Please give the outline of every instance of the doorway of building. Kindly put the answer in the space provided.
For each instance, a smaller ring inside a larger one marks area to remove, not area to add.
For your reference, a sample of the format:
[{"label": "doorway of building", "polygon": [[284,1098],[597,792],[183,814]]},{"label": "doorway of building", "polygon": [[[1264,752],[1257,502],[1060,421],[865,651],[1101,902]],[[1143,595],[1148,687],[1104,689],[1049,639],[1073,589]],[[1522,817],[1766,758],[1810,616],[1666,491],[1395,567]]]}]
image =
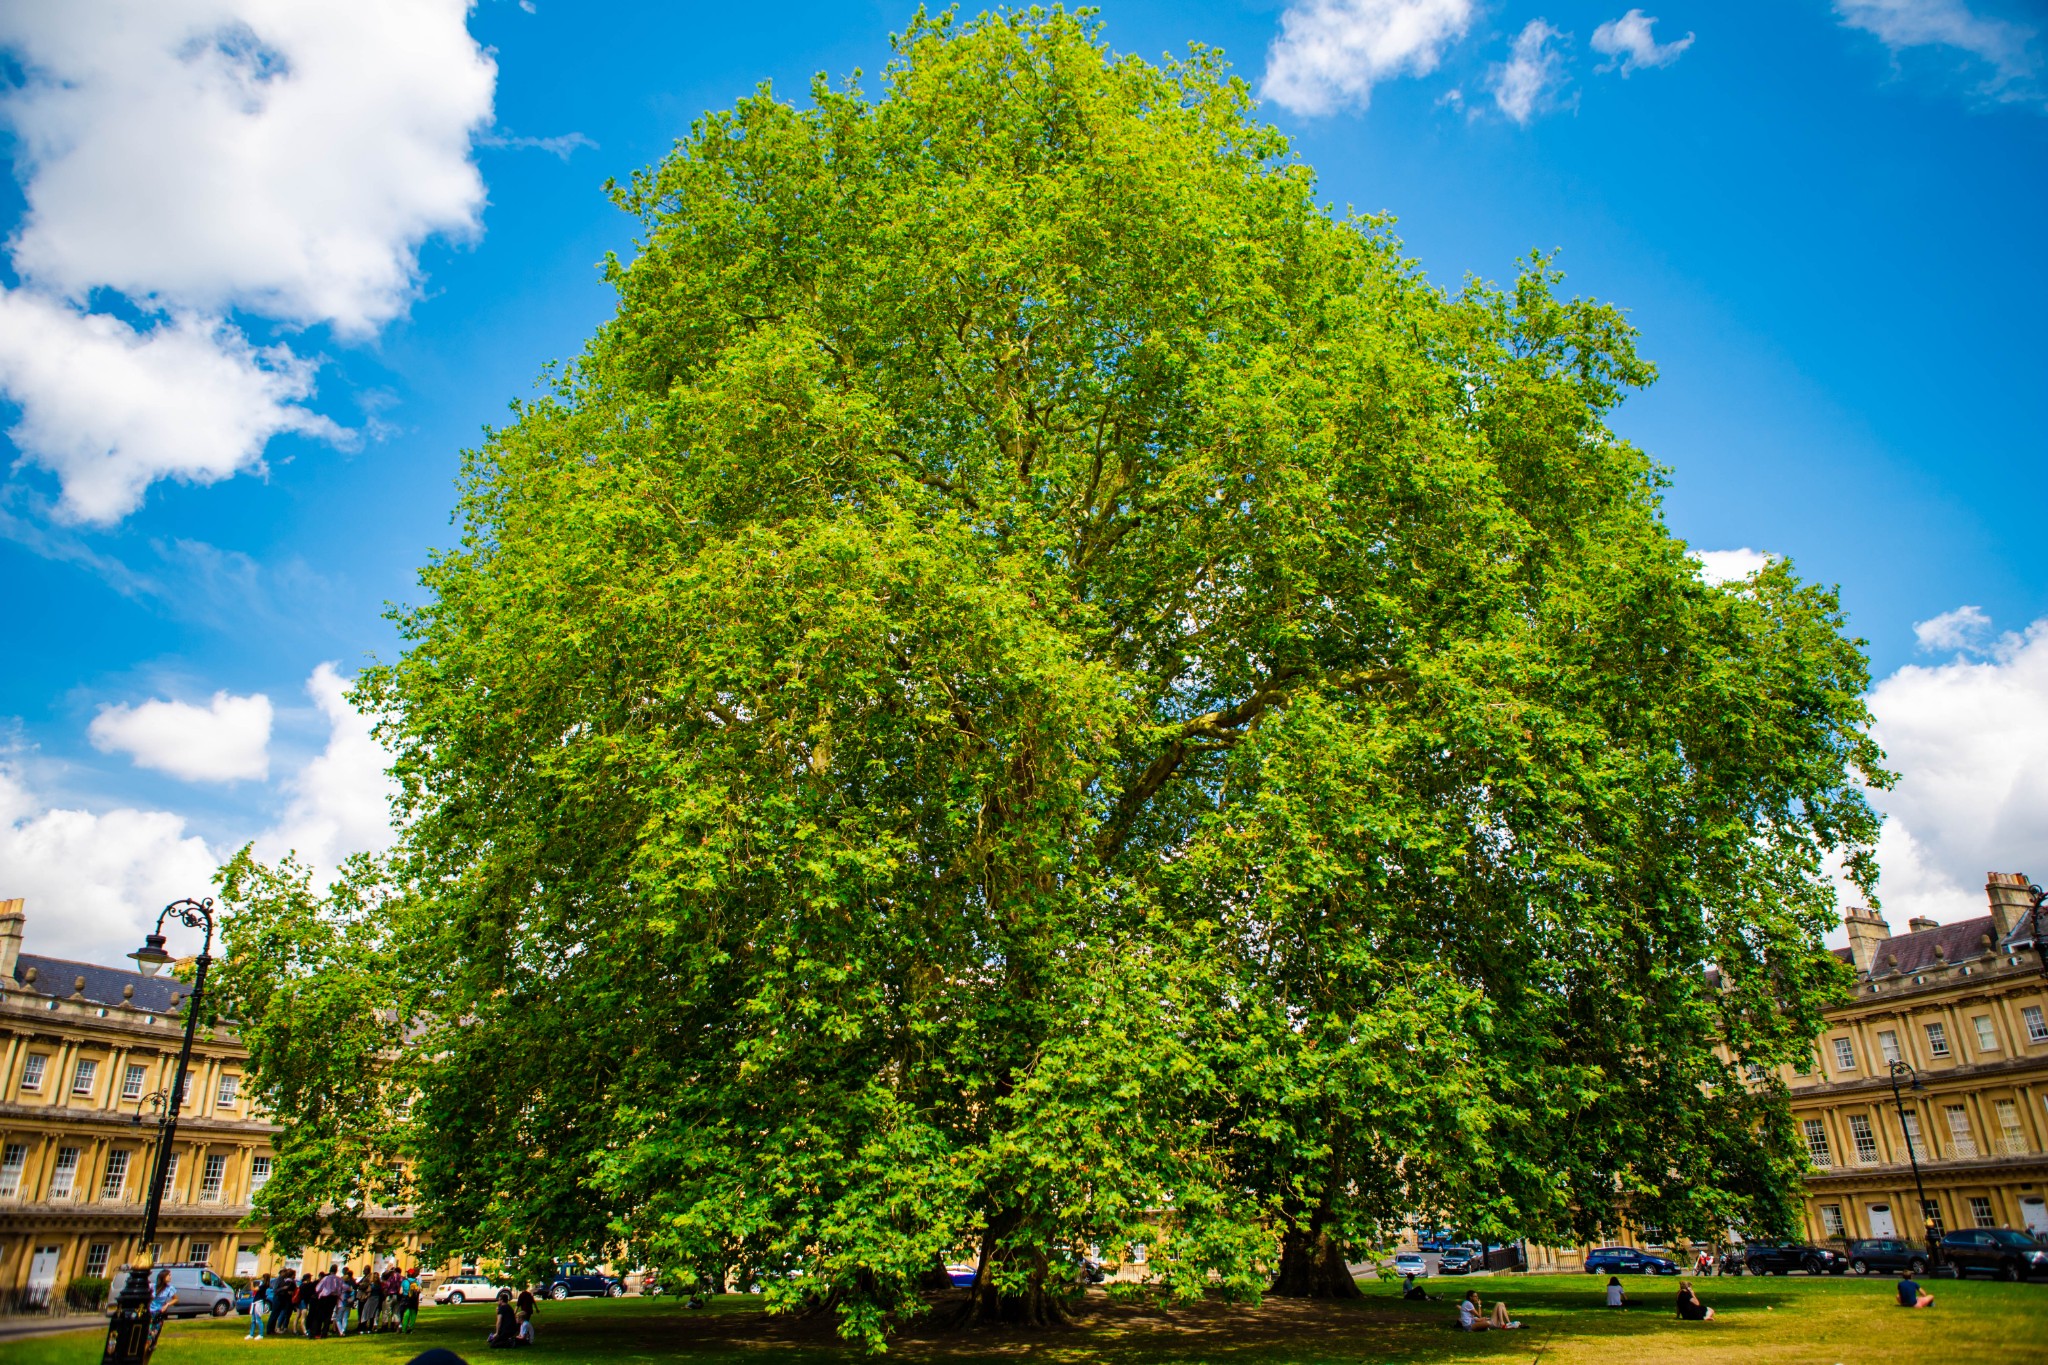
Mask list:
[{"label": "doorway of building", "polygon": [[2023,1225],[2029,1233],[2038,1236],[2048,1233],[2048,1202],[2039,1197],[2028,1196],[2022,1198],[2020,1202]]},{"label": "doorway of building", "polygon": [[39,1305],[48,1303],[55,1286],[61,1250],[57,1245],[35,1247],[32,1257],[27,1287],[29,1300]]},{"label": "doorway of building", "polygon": [[1867,1206],[1872,1238],[1891,1238],[1896,1236],[1896,1230],[1889,1205],[1884,1203],[1872,1203]]}]

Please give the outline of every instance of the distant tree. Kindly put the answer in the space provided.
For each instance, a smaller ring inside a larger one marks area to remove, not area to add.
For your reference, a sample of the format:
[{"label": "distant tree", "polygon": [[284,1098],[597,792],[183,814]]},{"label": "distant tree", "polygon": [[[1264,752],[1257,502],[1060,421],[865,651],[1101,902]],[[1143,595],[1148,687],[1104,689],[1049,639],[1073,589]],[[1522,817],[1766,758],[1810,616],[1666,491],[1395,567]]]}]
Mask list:
[{"label": "distant tree", "polygon": [[1037,13],[914,22],[874,99],[817,82],[804,109],[762,93],[701,120],[665,161],[615,191],[644,238],[610,273],[621,303],[572,367],[465,461],[460,546],[430,563],[399,661],[366,671],[358,691],[397,753],[405,831],[380,953],[422,1059],[407,1131],[421,1200],[442,1241],[567,1249],[620,1240],[636,1260],[759,1282],[773,1307],[834,1306],[846,1335],[878,1347],[946,1259],[977,1263],[970,1316],[1035,1323],[1063,1311],[1076,1250],[1143,1243],[1171,1293],[1352,1293],[1344,1258],[1421,1212],[1488,1235],[1578,1236],[1628,1217],[1679,1230],[1782,1217],[1799,1168],[1783,1097],[1734,1071],[1799,1055],[1840,979],[1824,951],[1834,856],[1867,883],[1881,757],[1866,736],[1866,665],[1831,596],[1782,565],[1713,587],[1659,520],[1660,472],[1604,420],[1651,372],[1613,308],[1561,298],[1542,259],[1508,288],[1430,286],[1379,219],[1335,216],[1213,51],[1161,67],[1109,54],[1085,18]]}]

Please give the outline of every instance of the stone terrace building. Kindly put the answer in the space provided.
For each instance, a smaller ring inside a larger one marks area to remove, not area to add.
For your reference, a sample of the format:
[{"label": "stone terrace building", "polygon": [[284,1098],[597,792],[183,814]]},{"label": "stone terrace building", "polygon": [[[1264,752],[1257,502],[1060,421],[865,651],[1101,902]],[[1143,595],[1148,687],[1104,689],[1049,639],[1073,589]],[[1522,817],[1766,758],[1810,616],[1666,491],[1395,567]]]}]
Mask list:
[{"label": "stone terrace building", "polygon": [[[1830,1013],[1809,1070],[1789,1076],[1794,1114],[1814,1167],[1806,1186],[1807,1236],[1816,1242],[1891,1234],[1919,1241],[1930,1221],[1954,1229],[2003,1226],[2048,1233],[2048,991],[2028,921],[2027,877],[1992,873],[1987,882],[1988,915],[1945,925],[1917,918],[1895,936],[1881,914],[1857,907],[1844,912],[1850,945],[1837,954],[1856,969],[1853,1002]],[[1894,1060],[1914,1068],[1922,1089],[1902,1075],[1903,1116],[1890,1085]],[[1920,1164],[1928,1208],[1918,1211],[1907,1147],[1910,1139]]]},{"label": "stone terrace building", "polygon": [[[189,986],[178,979],[22,953],[26,921],[21,899],[0,901],[0,1300],[32,1303],[61,1297],[73,1278],[110,1276],[137,1251],[157,1129],[149,1096],[168,1094],[183,1032],[179,1009]],[[246,1056],[230,1029],[202,1027],[196,1035],[160,1223],[157,1261],[202,1261],[222,1275],[250,1275],[287,1263],[265,1247],[262,1231],[246,1226],[251,1198],[272,1170],[271,1124],[254,1109],[242,1075]]]}]

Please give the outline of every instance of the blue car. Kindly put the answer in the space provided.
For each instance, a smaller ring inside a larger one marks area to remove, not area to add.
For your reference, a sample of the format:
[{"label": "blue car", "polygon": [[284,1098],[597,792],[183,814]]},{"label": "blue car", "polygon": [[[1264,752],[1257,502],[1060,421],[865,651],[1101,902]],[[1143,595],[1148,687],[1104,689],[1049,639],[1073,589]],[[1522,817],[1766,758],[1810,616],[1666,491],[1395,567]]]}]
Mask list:
[{"label": "blue car", "polygon": [[1626,1246],[1609,1246],[1596,1249],[1588,1253],[1584,1265],[1585,1273],[1599,1275],[1643,1274],[1678,1275],[1679,1267],[1675,1261]]}]

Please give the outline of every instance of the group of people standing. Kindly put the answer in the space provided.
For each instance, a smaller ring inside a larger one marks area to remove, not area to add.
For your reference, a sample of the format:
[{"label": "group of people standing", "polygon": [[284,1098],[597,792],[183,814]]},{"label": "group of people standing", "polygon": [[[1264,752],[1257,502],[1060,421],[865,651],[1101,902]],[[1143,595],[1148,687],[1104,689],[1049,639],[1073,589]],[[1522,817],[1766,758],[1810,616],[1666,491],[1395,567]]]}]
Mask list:
[{"label": "group of people standing", "polygon": [[299,1275],[288,1268],[274,1277],[266,1275],[251,1290],[249,1339],[290,1331],[296,1322],[300,1334],[312,1339],[350,1334],[352,1313],[355,1332],[411,1332],[416,1324],[420,1295],[419,1271],[392,1266],[380,1274],[367,1266],[353,1279],[344,1267],[336,1266],[320,1276]]}]

